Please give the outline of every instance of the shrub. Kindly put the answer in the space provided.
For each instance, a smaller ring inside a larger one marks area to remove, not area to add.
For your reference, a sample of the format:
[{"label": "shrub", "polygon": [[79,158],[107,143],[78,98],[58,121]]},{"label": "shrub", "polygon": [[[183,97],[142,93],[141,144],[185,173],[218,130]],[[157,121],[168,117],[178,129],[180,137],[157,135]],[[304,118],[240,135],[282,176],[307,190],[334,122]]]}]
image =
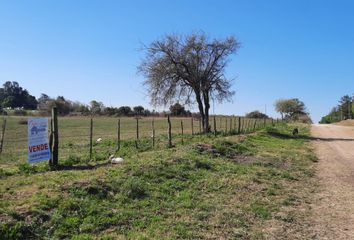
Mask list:
[{"label": "shrub", "polygon": [[302,123],[311,124],[313,123],[311,118],[306,114],[302,115],[301,115],[298,117],[298,121]]},{"label": "shrub", "polygon": [[18,109],[14,110],[13,114],[16,116],[27,116],[27,111],[26,111],[22,109]]},{"label": "shrub", "polygon": [[38,171],[38,170],[37,166],[33,165],[31,165],[26,163],[24,164],[19,164],[18,166],[19,172],[24,174],[29,175],[35,173],[39,172]]},{"label": "shrub", "polygon": [[127,181],[126,181],[123,187],[124,190],[127,196],[128,197],[132,199],[141,199],[145,197],[147,195],[146,186],[145,182],[138,178],[131,178]]},{"label": "shrub", "polygon": [[27,119],[20,119],[18,122],[18,124],[23,125],[27,125]]},{"label": "shrub", "polygon": [[247,113],[245,117],[248,118],[257,118],[262,119],[267,118],[268,120],[269,116],[257,110],[258,111],[252,111],[254,112]]},{"label": "shrub", "polygon": [[196,160],[195,165],[196,168],[201,169],[211,170],[212,169],[212,165],[211,167],[210,163],[204,161]]},{"label": "shrub", "polygon": [[[63,161],[62,160],[62,165],[67,166],[72,166],[76,164],[82,163],[83,162],[81,158],[78,156],[70,154],[68,158]],[[70,143],[68,143],[69,148],[70,147]]]},{"label": "shrub", "polygon": [[20,221],[22,222],[14,223],[0,224],[0,233],[1,239],[34,239],[34,233],[30,225],[26,224],[27,223]]}]

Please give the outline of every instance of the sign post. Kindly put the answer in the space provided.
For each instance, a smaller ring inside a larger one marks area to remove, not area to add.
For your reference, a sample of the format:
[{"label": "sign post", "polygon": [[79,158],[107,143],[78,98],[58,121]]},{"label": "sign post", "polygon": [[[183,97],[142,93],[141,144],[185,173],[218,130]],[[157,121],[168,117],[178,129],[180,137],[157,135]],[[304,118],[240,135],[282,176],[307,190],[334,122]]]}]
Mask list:
[{"label": "sign post", "polygon": [[46,118],[29,118],[28,121],[28,163],[31,163],[30,164],[42,161],[46,161],[50,160],[51,157],[50,148],[48,140],[48,119]]}]

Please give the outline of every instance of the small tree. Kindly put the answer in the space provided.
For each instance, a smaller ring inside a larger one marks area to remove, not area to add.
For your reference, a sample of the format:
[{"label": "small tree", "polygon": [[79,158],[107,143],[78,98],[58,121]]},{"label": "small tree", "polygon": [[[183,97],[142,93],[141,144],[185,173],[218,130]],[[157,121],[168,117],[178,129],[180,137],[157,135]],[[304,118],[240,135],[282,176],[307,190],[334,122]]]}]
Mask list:
[{"label": "small tree", "polygon": [[63,96],[58,96],[56,100],[54,102],[54,106],[58,107],[57,108],[58,114],[62,115],[66,115],[70,113],[71,104],[69,100],[68,102]]},{"label": "small tree", "polygon": [[81,104],[77,110],[77,111],[83,115],[85,115],[85,116],[90,114],[90,110],[89,106],[87,106],[83,104],[82,105]]},{"label": "small tree", "polygon": [[101,102],[95,101],[97,100],[92,100],[90,103],[90,110],[92,115],[100,115],[104,108],[104,104]]},{"label": "small tree", "polygon": [[139,116],[143,115],[144,111],[144,107],[140,106],[137,106],[133,107],[134,114]]},{"label": "small tree", "polygon": [[170,110],[172,116],[186,116],[187,114],[185,108],[181,104],[177,103],[174,103],[176,104],[170,106],[169,110]]},{"label": "small tree", "polygon": [[209,132],[209,112],[211,99],[215,99],[219,102],[226,100],[230,100],[234,93],[231,89],[231,82],[224,74],[228,61],[228,57],[237,51],[239,44],[234,37],[230,37],[220,40],[215,39],[210,40],[204,33],[192,34],[185,36],[172,34],[166,36],[160,40],[155,41],[145,48],[146,52],[146,57],[139,67],[139,71],[147,78],[144,83],[148,88],[149,94],[153,105],[166,105],[170,103],[183,101],[186,104],[197,103],[202,122],[203,132]]},{"label": "small tree", "polygon": [[300,115],[297,117],[297,121],[302,122],[300,123],[312,124],[313,122],[309,115],[307,114],[302,114],[304,115]]},{"label": "small tree", "polygon": [[50,103],[54,101],[55,100],[51,98],[46,94],[42,93],[40,97],[38,99],[38,109],[42,111],[48,112],[51,111],[50,107]]},{"label": "small tree", "polygon": [[119,116],[128,116],[132,114],[132,111],[130,107],[128,106],[122,106],[118,108],[117,113]]},{"label": "small tree", "polygon": [[259,118],[263,119],[265,118],[269,118],[269,116],[265,114],[260,112],[260,111],[257,110],[246,114],[246,117],[249,118]]},{"label": "small tree", "polygon": [[113,107],[107,107],[105,108],[104,109],[104,114],[109,116],[113,116],[113,115],[117,114],[117,108]]},{"label": "small tree", "polygon": [[295,120],[301,115],[307,115],[305,104],[297,98],[292,98],[294,99],[280,99],[275,102],[275,107],[276,111],[280,113],[283,120],[284,119],[291,120]]}]

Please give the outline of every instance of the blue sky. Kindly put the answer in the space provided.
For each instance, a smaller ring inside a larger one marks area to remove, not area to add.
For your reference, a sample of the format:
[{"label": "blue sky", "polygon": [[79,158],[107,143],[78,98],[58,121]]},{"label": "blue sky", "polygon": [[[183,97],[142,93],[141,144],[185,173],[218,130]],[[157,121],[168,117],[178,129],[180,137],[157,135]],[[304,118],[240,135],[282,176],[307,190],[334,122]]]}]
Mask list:
[{"label": "blue sky", "polygon": [[63,95],[67,98],[87,103],[94,98],[109,106],[132,105],[141,105],[151,108],[145,90],[142,86],[143,77],[137,74],[136,69],[145,54],[139,50],[142,43],[146,44],[168,33],[187,33],[202,30],[215,39],[233,35],[243,44],[236,55],[231,57],[231,61],[227,69],[227,76],[235,79],[233,88],[236,92],[233,102],[215,106],[215,113],[230,114],[242,114],[257,109],[263,111],[266,104],[269,115],[276,116],[273,105],[275,99],[297,97],[304,101],[314,120],[318,121],[320,117],[328,112],[337,102],[341,95],[354,93],[354,1],[330,1],[320,0],[293,1],[269,0],[265,1],[187,0],[164,1],[160,0],[138,1],[89,1],[70,0],[52,1],[8,1],[0,0],[0,83],[7,81],[17,81],[32,94],[38,97],[42,92],[52,96]]}]

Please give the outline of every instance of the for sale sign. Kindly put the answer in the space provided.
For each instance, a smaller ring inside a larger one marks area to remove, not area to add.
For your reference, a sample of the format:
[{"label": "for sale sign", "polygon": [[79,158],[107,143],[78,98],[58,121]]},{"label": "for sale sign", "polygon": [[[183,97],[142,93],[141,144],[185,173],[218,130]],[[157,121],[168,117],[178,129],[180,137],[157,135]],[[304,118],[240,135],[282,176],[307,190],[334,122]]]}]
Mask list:
[{"label": "for sale sign", "polygon": [[46,161],[50,159],[51,155],[50,153],[50,149],[48,139],[48,118],[29,118],[28,121],[28,162],[30,163],[34,163],[42,161]]}]

